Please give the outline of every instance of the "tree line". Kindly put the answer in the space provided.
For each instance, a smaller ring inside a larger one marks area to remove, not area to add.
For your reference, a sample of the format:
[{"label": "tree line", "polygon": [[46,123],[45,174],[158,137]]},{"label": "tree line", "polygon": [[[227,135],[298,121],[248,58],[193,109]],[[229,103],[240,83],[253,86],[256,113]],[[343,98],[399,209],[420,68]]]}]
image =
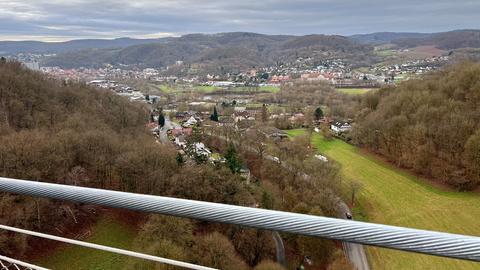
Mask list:
[{"label": "tree line", "polygon": [[474,189],[480,181],[480,63],[463,62],[417,79],[406,81],[395,87],[388,87],[365,95],[361,102],[361,108],[357,114],[353,133],[353,137],[356,143],[384,156],[400,167],[405,167],[448,184],[460,190]]}]

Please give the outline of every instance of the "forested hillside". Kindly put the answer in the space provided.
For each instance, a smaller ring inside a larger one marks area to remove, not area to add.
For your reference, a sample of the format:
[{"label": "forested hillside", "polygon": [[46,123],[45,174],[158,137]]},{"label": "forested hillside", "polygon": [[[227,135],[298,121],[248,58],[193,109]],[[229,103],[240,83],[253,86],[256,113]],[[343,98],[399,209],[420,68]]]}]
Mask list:
[{"label": "forested hillside", "polygon": [[474,188],[480,181],[480,63],[466,63],[458,64],[420,79],[410,80],[403,83],[396,87],[386,88],[380,91],[368,94],[363,98],[363,110],[359,113],[354,131],[354,139],[360,144],[383,155],[400,166],[413,169],[415,171],[463,190]]},{"label": "forested hillside", "polygon": [[[242,177],[224,165],[180,163],[176,160],[176,152],[173,147],[156,143],[145,127],[148,110],[142,105],[133,103],[108,91],[91,88],[81,84],[68,84],[48,78],[41,74],[23,68],[19,63],[3,62],[0,67],[0,176],[167,196],[248,206],[256,206],[281,210],[322,215],[335,215],[336,200],[333,191],[338,191],[338,177],[336,167],[328,168],[315,159],[304,163],[306,173],[312,173],[312,182],[299,182],[297,174],[287,171],[276,163],[242,154],[248,164],[256,164],[257,168],[251,167],[255,182],[248,186]],[[275,248],[271,232],[197,221],[152,215],[140,229],[134,248],[138,251],[224,269],[283,269],[271,261],[275,259]],[[78,227],[95,221],[98,216],[95,206],[70,203],[3,193],[0,207],[0,224],[73,237]],[[311,256],[318,267],[325,267],[333,261],[342,265],[338,270],[347,267],[343,256],[334,257],[335,246],[332,241],[287,235],[285,244],[288,250],[289,264],[296,267],[302,262],[305,255]],[[18,234],[8,234],[3,231],[0,235],[0,253],[20,258],[38,244],[37,240]],[[154,265],[132,261],[128,269],[165,269]],[[298,152],[309,149],[307,144],[285,142]],[[77,224],[80,219],[83,225]]]},{"label": "forested hillside", "polygon": [[114,39],[89,39],[73,40],[62,42],[52,42],[30,41],[0,41],[0,54],[32,53],[57,53],[90,48],[121,48],[140,44],[155,43],[161,43],[167,41],[169,38],[157,39],[143,39],[121,38]]},{"label": "forested hillside", "polygon": [[178,61],[183,61],[187,70],[190,65],[200,65],[205,72],[218,71],[233,72],[254,67],[272,65],[278,63],[289,63],[295,61],[298,57],[311,58],[317,60],[326,58],[339,57],[349,59],[355,64],[360,61],[367,61],[368,56],[373,53],[373,46],[357,43],[352,40],[342,36],[330,35],[285,36],[238,32],[233,33],[205,34],[191,34],[176,38],[171,38],[155,43],[138,45],[115,49],[89,49],[58,54],[57,56],[45,59],[43,65],[49,66],[72,67],[97,67],[102,66],[106,63],[116,65],[121,64],[160,68],[174,64]]},{"label": "forested hillside", "polygon": [[440,49],[449,50],[463,48],[480,48],[480,30],[457,30],[455,31],[436,33],[428,35],[416,37],[404,37],[391,41],[396,45],[403,48],[414,47],[419,46],[432,45]]},{"label": "forested hillside", "polygon": [[[154,159],[149,144],[151,139],[144,130],[146,116],[144,108],[132,104],[127,101],[108,92],[102,92],[79,84],[65,85],[58,81],[47,79],[44,75],[27,70],[18,63],[0,63],[0,175],[10,177],[66,184],[128,190],[139,190],[144,183],[135,182],[145,169],[170,162],[166,159]],[[0,206],[1,216],[1,223],[23,228],[47,231],[64,231],[75,222],[71,217],[75,215],[80,219],[88,219],[90,215],[85,208],[75,205],[7,194],[3,194]],[[4,254],[21,254],[28,248],[27,238],[17,234],[8,237],[2,232],[0,248]],[[166,156],[171,152],[167,149],[158,149]]]}]

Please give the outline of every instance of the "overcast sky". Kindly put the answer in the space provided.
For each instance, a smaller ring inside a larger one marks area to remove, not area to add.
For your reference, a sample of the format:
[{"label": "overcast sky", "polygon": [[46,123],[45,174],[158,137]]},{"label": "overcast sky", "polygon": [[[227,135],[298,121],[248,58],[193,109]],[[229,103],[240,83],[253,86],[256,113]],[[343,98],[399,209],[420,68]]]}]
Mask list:
[{"label": "overcast sky", "polygon": [[345,35],[385,31],[408,32],[434,32],[458,29],[480,29],[480,0],[311,0],[238,0],[234,1],[174,0],[14,0],[0,0],[0,40],[34,40],[55,41],[84,38],[105,38],[128,37],[144,38],[174,36],[190,33],[209,33],[243,31],[271,34],[336,34]]}]

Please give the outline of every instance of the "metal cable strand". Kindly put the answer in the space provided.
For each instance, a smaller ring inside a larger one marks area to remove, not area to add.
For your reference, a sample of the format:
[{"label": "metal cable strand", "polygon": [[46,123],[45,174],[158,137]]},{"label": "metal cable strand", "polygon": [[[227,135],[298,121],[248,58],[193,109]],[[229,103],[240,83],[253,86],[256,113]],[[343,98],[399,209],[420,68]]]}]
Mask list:
[{"label": "metal cable strand", "polygon": [[[20,266],[27,270],[29,269],[36,270],[49,270],[49,269],[38,266],[24,262],[14,259],[1,255],[0,256],[0,265],[2,270],[5,269],[9,270],[12,265],[16,268],[14,269],[20,269],[19,266]],[[4,265],[3,262],[4,261],[11,263],[8,266]]]},{"label": "metal cable strand", "polygon": [[480,237],[445,233],[354,221],[269,210],[182,199],[105,190],[4,178],[0,178],[0,191],[42,197],[86,203],[153,213],[169,215],[244,226],[275,231],[279,231],[303,235],[334,239],[356,243],[455,258],[476,261],[480,261]]},{"label": "metal cable strand", "polygon": [[0,229],[6,230],[38,237],[62,242],[81,246],[105,251],[124,255],[147,260],[181,267],[189,269],[200,270],[217,270],[214,268],[212,268],[189,263],[179,261],[150,255],[132,251],[96,244],[57,236],[26,230],[0,224]]}]

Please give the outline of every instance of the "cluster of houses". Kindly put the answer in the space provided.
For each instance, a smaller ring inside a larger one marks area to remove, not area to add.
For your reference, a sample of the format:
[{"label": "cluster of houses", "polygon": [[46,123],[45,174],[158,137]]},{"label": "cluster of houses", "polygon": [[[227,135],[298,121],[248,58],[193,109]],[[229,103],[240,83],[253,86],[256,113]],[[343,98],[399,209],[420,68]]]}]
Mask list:
[{"label": "cluster of houses", "polygon": [[401,64],[397,64],[388,66],[381,66],[373,67],[370,69],[372,73],[376,74],[380,74],[387,80],[395,80],[395,75],[406,74],[414,74],[421,75],[421,74],[435,70],[448,63],[449,56],[436,56],[432,57],[419,60],[414,60],[406,62]]},{"label": "cluster of houses", "polygon": [[[127,97],[130,101],[138,101],[147,103],[151,103],[150,98],[146,98],[144,94],[137,89],[135,89],[127,85],[113,80],[98,79],[96,80],[92,80],[86,83],[89,85],[95,86],[102,89],[110,90],[117,94],[121,96]],[[151,99],[156,98],[152,96]]]}]

